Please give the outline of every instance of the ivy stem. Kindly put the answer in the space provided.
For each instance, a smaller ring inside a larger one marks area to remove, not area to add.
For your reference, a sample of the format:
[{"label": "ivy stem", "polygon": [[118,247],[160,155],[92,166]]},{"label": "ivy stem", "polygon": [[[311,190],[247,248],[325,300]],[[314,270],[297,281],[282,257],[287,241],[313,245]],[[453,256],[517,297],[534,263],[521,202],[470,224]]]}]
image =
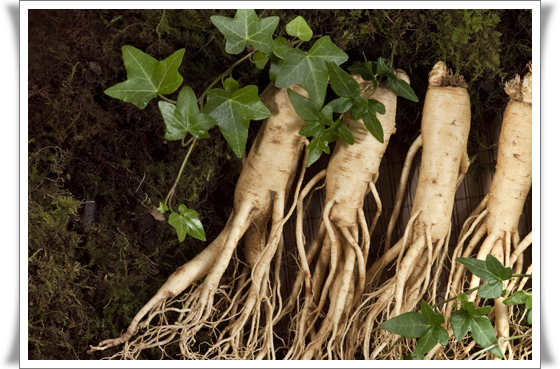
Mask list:
[{"label": "ivy stem", "polygon": [[481,355],[481,354],[494,348],[494,347],[498,347],[501,343],[509,341],[516,339],[528,337],[533,336],[530,334],[525,334],[521,335],[513,336],[505,338],[503,337],[498,339],[496,343],[481,350],[468,357],[466,360],[471,360],[477,356]]},{"label": "ivy stem", "polygon": [[257,50],[252,50],[246,55],[237,61],[233,64],[224,72],[217,77],[204,91],[197,100],[202,110],[202,103],[205,97],[209,90],[213,87],[219,82],[226,76],[232,73],[233,69],[256,53]]},{"label": "ivy stem", "polygon": [[[432,308],[439,306],[451,301],[456,300],[459,295],[456,296],[452,297],[451,297],[447,299],[432,306]],[[479,289],[484,285],[479,285],[479,286],[472,288],[466,291],[465,294],[469,294]]]},{"label": "ivy stem", "polygon": [[196,143],[196,139],[194,137],[188,142],[192,141],[191,145],[189,148],[176,179],[171,189],[166,197],[164,204],[169,207],[170,210],[173,211],[171,207],[170,200],[173,195],[175,192],[183,171]]},{"label": "ivy stem", "polygon": [[159,97],[165,101],[166,101],[175,105],[176,105],[177,102],[166,97],[160,94],[158,94]]}]

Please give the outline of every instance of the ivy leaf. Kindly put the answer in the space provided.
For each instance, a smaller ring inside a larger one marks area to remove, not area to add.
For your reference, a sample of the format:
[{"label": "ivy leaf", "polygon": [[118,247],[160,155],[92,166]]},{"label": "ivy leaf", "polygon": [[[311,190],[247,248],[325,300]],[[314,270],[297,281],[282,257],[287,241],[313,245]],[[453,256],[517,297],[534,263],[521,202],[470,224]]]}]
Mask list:
[{"label": "ivy leaf", "polygon": [[525,309],[528,309],[527,316],[527,320],[528,324],[532,324],[532,292],[529,292],[521,290],[516,292],[503,301],[506,305],[510,305],[525,304]]},{"label": "ivy leaf", "polygon": [[451,325],[455,336],[457,340],[462,340],[471,328],[471,323],[472,319],[470,314],[464,310],[458,310],[451,315],[450,320]]},{"label": "ivy leaf", "polygon": [[374,99],[369,99],[368,102],[368,108],[377,113],[382,114],[382,115],[386,113],[386,110],[384,104]]},{"label": "ivy leaf", "polygon": [[394,69],[386,65],[385,60],[384,58],[380,57],[377,62],[376,74],[381,77],[386,77],[390,75],[394,72]]},{"label": "ivy leaf", "polygon": [[485,261],[472,258],[457,258],[456,260],[467,267],[474,275],[486,281],[495,280],[494,276],[488,269]]},{"label": "ivy leaf", "polygon": [[322,121],[322,116],[316,105],[311,101],[303,96],[292,90],[288,89],[287,91],[289,99],[300,118],[307,122],[318,121]]},{"label": "ivy leaf", "polygon": [[354,145],[354,139],[353,134],[350,130],[346,124],[342,123],[338,126],[338,131],[337,131],[341,138],[350,145]]},{"label": "ivy leaf", "polygon": [[363,117],[364,113],[367,111],[368,101],[367,99],[361,97],[357,97],[353,99],[353,105],[350,111],[351,119],[353,120],[357,120]]},{"label": "ivy leaf", "polygon": [[331,87],[336,94],[340,97],[352,98],[359,97],[360,91],[359,84],[351,75],[347,73],[335,63],[329,62],[326,64],[328,65],[330,82]]},{"label": "ivy leaf", "polygon": [[269,78],[274,84],[275,82],[277,77],[279,72],[280,72],[284,62],[284,60],[274,54],[273,53],[270,57],[270,61]]},{"label": "ivy leaf", "polygon": [[492,309],[492,307],[490,306],[482,306],[482,307],[474,309],[473,314],[472,313],[473,317],[475,315],[484,316],[488,314]]},{"label": "ivy leaf", "polygon": [[257,52],[253,55],[252,60],[253,62],[258,69],[264,69],[264,68],[269,60],[269,59],[266,55],[261,52]]},{"label": "ivy leaf", "polygon": [[202,241],[206,241],[206,239],[203,227],[199,219],[199,214],[194,210],[186,208],[186,206],[181,204],[179,208],[180,213],[171,213],[168,220],[168,223],[175,228],[178,236],[179,241],[182,242],[185,240],[187,234],[197,239]]},{"label": "ivy leaf", "polygon": [[489,254],[486,259],[486,264],[488,271],[498,279],[502,281],[512,279],[512,270],[510,267],[506,268],[497,258]]},{"label": "ivy leaf", "polygon": [[230,77],[223,81],[223,85],[224,89],[229,91],[233,93],[239,89],[239,84],[234,78]]},{"label": "ivy leaf", "polygon": [[318,147],[316,143],[312,146],[311,143],[313,143],[313,139],[307,147],[308,153],[307,167],[311,166],[311,165],[319,159],[322,154],[322,149]]},{"label": "ivy leaf", "polygon": [[276,86],[280,88],[289,86],[294,84],[298,84],[304,87],[317,107],[322,106],[325,98],[328,82],[328,71],[327,62],[331,61],[338,65],[343,63],[348,59],[348,55],[333,43],[329,36],[324,36],[317,40],[308,52],[292,48],[286,51],[284,62],[276,78]]},{"label": "ivy leaf", "polygon": [[126,45],[121,48],[125,67],[127,71],[127,80],[110,87],[104,91],[108,96],[128,102],[132,103],[140,109],[144,109],[150,100],[156,97],[160,94],[166,95],[175,92],[183,82],[183,78],[178,72],[178,68],[181,64],[185,49],[178,50],[166,59],[159,61],[151,56],[130,45]]},{"label": "ivy leaf", "polygon": [[433,325],[440,325],[444,323],[445,323],[445,319],[441,313],[437,314],[436,314],[432,308],[428,303],[423,300],[421,302],[421,314],[425,317],[428,322],[429,323]]},{"label": "ivy leaf", "polygon": [[[476,316],[471,316],[471,332],[472,336],[476,343],[485,348],[491,346],[497,342],[497,338],[493,327],[491,322],[488,317]],[[504,358],[499,347],[496,347],[490,350],[494,355],[500,358]]]},{"label": "ivy leaf", "polygon": [[258,120],[267,118],[270,114],[270,112],[258,97],[258,89],[255,85],[250,85],[232,92],[220,89],[213,89],[208,92],[208,100],[202,111],[214,118],[222,134],[234,152],[238,157],[242,157],[247,142],[248,130],[250,120]]},{"label": "ivy leaf", "polygon": [[425,318],[422,314],[413,312],[408,312],[392,318],[380,324],[380,328],[384,329],[390,332],[409,338],[418,338],[432,326]]},{"label": "ivy leaf", "polygon": [[398,78],[393,74],[389,74],[389,86],[397,95],[414,102],[418,102],[419,100],[415,93],[409,84],[405,81]]},{"label": "ivy leaf", "polygon": [[482,285],[477,294],[482,298],[487,299],[494,299],[498,298],[502,295],[503,289],[503,282],[499,280],[491,280]]},{"label": "ivy leaf", "polygon": [[370,81],[375,81],[376,77],[377,63],[370,61],[368,61],[363,63],[355,65],[348,67],[348,70],[353,73],[361,76],[363,80]]},{"label": "ivy leaf", "polygon": [[329,102],[326,106],[331,106],[333,112],[340,113],[340,114],[344,113],[350,109],[352,107],[353,103],[352,99],[343,97],[340,97]]},{"label": "ivy leaf", "polygon": [[302,16],[298,16],[295,18],[286,25],[286,32],[288,35],[296,37],[303,41],[308,41],[312,39],[313,33],[311,29],[306,22]]},{"label": "ivy leaf", "polygon": [[415,351],[416,354],[423,355],[430,351],[437,343],[439,343],[444,346],[447,345],[449,338],[447,331],[440,325],[433,325],[426,330],[419,339]]},{"label": "ivy leaf", "polygon": [[324,129],[324,124],[321,122],[316,121],[314,122],[310,122],[305,125],[299,132],[300,135],[307,137],[319,136],[323,133]]},{"label": "ivy leaf", "polygon": [[159,101],[158,105],[166,126],[165,135],[165,139],[170,141],[183,139],[187,134],[191,134],[198,139],[209,138],[208,130],[212,128],[217,122],[207,114],[200,112],[198,106],[196,97],[193,90],[188,86],[186,86],[180,91],[176,105],[163,101]]},{"label": "ivy leaf", "polygon": [[283,37],[277,37],[277,38],[273,40],[273,51],[274,55],[278,56],[279,58],[284,59],[285,57],[286,52],[291,48],[287,39]]},{"label": "ivy leaf", "polygon": [[272,37],[280,19],[276,16],[259,19],[256,14],[255,10],[249,9],[239,9],[233,18],[215,15],[211,17],[211,21],[226,38],[226,52],[233,54],[240,54],[245,48],[247,43],[263,53],[269,55],[274,49]]},{"label": "ivy leaf", "polygon": [[371,104],[368,104],[366,114],[362,117],[364,124],[368,130],[380,143],[384,143],[384,138],[383,129],[381,123],[378,119],[375,111]]}]

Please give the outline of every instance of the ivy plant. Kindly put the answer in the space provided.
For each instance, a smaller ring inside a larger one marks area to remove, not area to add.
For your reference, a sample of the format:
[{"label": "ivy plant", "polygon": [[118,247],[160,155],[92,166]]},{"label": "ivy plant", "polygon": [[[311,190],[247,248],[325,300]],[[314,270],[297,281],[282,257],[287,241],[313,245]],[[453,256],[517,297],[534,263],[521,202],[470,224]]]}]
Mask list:
[{"label": "ivy plant", "polygon": [[[348,55],[331,41],[330,36],[315,36],[306,21],[299,15],[286,24],[285,33],[292,38],[275,37],[280,18],[274,16],[261,18],[251,9],[239,9],[232,18],[216,15],[210,19],[225,39],[225,51],[230,54],[247,53],[213,80],[199,97],[189,85],[182,86],[183,78],[178,71],[186,49],[180,49],[161,61],[128,44],[122,47],[123,60],[127,73],[127,79],[105,90],[106,94],[144,109],[151,100],[159,97],[158,105],[165,127],[165,140],[180,141],[188,150],[173,186],[158,208],[163,213],[170,212],[168,222],[176,229],[179,240],[183,241],[187,234],[202,241],[206,237],[197,212],[187,208],[185,204],[179,204],[177,210],[172,207],[171,200],[190,156],[197,141],[210,137],[209,131],[216,126],[237,157],[242,157],[245,152],[250,121],[266,119],[271,113],[259,98],[259,91],[256,85],[240,86],[233,76],[234,69],[248,59],[259,69],[269,68],[268,74],[272,82],[279,88],[300,85],[306,89],[309,99],[288,89],[289,98],[296,111],[306,123],[299,134],[309,137],[307,166],[313,164],[324,153],[330,154],[329,144],[341,138],[349,144],[354,144],[354,136],[342,119],[342,115],[347,112],[355,119],[362,119],[372,135],[383,142],[383,131],[377,115],[385,113],[385,106],[374,99],[361,97],[362,91],[353,77],[340,66],[348,60]],[[383,77],[397,94],[413,101],[419,101],[408,84],[396,78],[394,69],[386,64],[385,59],[380,58],[375,62],[366,62],[349,68],[350,72],[361,75],[365,79],[371,81],[374,89]],[[329,84],[337,97],[325,104]],[[166,96],[174,93],[180,89],[176,102]],[[303,46],[309,42],[311,47]]]},{"label": "ivy plant", "polygon": [[[503,289],[504,282],[519,277],[531,277],[531,275],[519,274],[513,274],[511,268],[505,266],[494,256],[488,255],[485,261],[472,258],[457,258],[456,261],[466,266],[473,274],[482,279],[484,283],[466,292],[450,298],[432,306],[421,300],[421,312],[406,312],[390,319],[380,324],[380,328],[407,338],[418,338],[415,351],[403,359],[422,359],[436,344],[447,345],[449,338],[447,331],[442,326],[445,322],[444,316],[440,313],[436,313],[434,308],[455,300],[456,306],[460,308],[452,313],[449,320],[455,340],[463,340],[469,331],[472,338],[482,349],[470,357],[473,357],[487,351],[499,358],[503,358],[498,339],[491,321],[487,316],[492,310],[492,306],[486,305],[477,308],[474,302],[469,301],[468,294],[478,291],[478,295],[484,299],[495,299],[506,296],[508,291]],[[521,290],[504,299],[504,303],[509,305],[526,304],[528,325],[532,323],[532,292]],[[502,341],[524,337],[524,335],[502,339]]]}]

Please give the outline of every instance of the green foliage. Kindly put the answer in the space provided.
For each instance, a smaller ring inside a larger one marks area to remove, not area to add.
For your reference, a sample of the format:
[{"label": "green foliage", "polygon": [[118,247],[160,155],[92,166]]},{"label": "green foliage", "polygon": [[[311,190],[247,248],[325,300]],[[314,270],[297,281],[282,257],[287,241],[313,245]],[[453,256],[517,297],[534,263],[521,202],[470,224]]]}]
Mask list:
[{"label": "green foliage", "polygon": [[212,22],[226,38],[226,51],[231,54],[240,54],[245,48],[247,43],[258,50],[267,55],[271,53],[273,48],[272,36],[279,22],[279,18],[275,16],[259,19],[256,14],[255,10],[239,9],[236,13],[234,19],[216,15],[211,17]]},{"label": "green foliage", "polygon": [[303,41],[310,41],[313,35],[313,32],[303,17],[299,16],[295,18],[286,25],[286,32],[288,35],[296,37]]},{"label": "green foliage", "polygon": [[150,100],[156,97],[160,94],[166,95],[175,92],[181,84],[183,80],[182,76],[178,73],[178,68],[181,62],[186,49],[179,49],[166,59],[159,61],[149,55],[134,47],[129,45],[122,46],[123,59],[127,72],[127,80],[117,84],[105,90],[106,94],[114,98],[133,103],[140,109],[144,109]]},{"label": "green foliage", "polygon": [[386,321],[381,324],[380,328],[399,335],[410,338],[419,338],[415,352],[416,356],[424,355],[439,343],[445,346],[448,342],[449,338],[447,331],[441,326],[445,321],[442,313],[435,313],[431,306],[424,301],[421,301],[421,313],[408,312],[397,316]]},{"label": "green foliage", "polygon": [[516,291],[516,292],[504,300],[504,304],[508,305],[512,305],[525,304],[525,308],[527,311],[527,320],[528,324],[532,325],[532,292],[524,291],[525,290]]},{"label": "green foliage", "polygon": [[188,133],[199,139],[210,137],[208,131],[217,123],[210,115],[200,112],[197,103],[196,97],[191,87],[186,86],[182,88],[179,94],[176,105],[165,101],[159,101],[158,106],[166,126],[165,135],[165,139],[171,141],[184,139]]},{"label": "green foliage", "polygon": [[250,120],[254,119],[258,120],[267,118],[270,114],[270,112],[258,97],[258,88],[253,85],[233,91],[229,90],[213,89],[208,92],[208,101],[204,107],[203,112],[214,118],[222,134],[233,150],[238,157],[242,157],[246,145]]},{"label": "green foliage", "polygon": [[329,36],[324,36],[315,42],[311,49],[307,52],[300,49],[291,48],[286,51],[284,59],[275,81],[277,88],[288,87],[294,84],[299,84],[307,90],[311,99],[317,107],[321,107],[325,99],[328,82],[328,70],[327,63],[332,62],[338,65],[342,64],[348,59],[348,55],[333,43]]},{"label": "green foliage", "polygon": [[491,255],[488,255],[485,261],[469,258],[457,258],[456,260],[466,266],[473,274],[486,281],[486,282],[480,289],[478,293],[482,298],[493,299],[500,297],[503,291],[503,282],[512,278],[512,270],[510,267],[506,268],[498,259]]},{"label": "green foliage", "polygon": [[[461,302],[461,309],[453,313],[450,318],[450,322],[455,336],[457,340],[463,339],[468,332],[471,331],[472,336],[476,343],[485,348],[493,345],[497,342],[497,338],[491,322],[486,315],[491,311],[491,307],[487,306],[476,308],[473,302],[468,301],[467,295],[458,295],[457,300]],[[502,358],[503,356],[499,347],[497,346],[489,350],[496,356]]]},{"label": "green foliage", "polygon": [[[419,338],[414,353],[404,359],[422,359],[423,355],[430,351],[436,344],[447,345],[449,338],[447,331],[440,325],[446,323],[442,314],[437,314],[427,302],[421,300],[421,313],[407,312],[392,318],[380,324],[380,328],[399,335],[410,338]],[[435,306],[454,300],[460,302],[461,308],[453,312],[450,317],[450,323],[456,340],[463,340],[469,331],[476,343],[500,359],[503,357],[493,325],[487,316],[492,310],[491,306],[476,307],[474,302],[470,301],[467,294],[459,294]],[[502,282],[521,275],[512,275],[511,268],[507,268],[496,258],[488,254],[486,261],[479,260],[472,258],[457,258],[456,260],[466,266],[474,275],[491,282],[468,291],[479,290],[479,295],[485,286],[499,284],[499,291],[489,291],[495,287],[488,288],[486,294],[494,297],[480,296],[486,298],[497,298],[503,295]],[[528,324],[532,323],[532,293],[524,291],[518,291],[503,301],[508,305],[525,304],[528,311]]]},{"label": "green foliage", "polygon": [[169,215],[168,223],[174,227],[177,233],[180,242],[184,241],[187,234],[201,241],[206,241],[206,238],[202,224],[199,218],[199,214],[195,210],[189,209],[182,203],[178,208],[179,213],[174,212]]}]

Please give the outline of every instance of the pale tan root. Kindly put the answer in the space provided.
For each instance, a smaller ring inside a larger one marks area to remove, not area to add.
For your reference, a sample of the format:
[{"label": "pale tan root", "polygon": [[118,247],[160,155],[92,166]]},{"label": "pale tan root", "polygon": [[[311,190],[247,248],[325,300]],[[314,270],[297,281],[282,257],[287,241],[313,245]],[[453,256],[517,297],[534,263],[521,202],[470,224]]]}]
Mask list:
[{"label": "pale tan root", "polygon": [[[212,322],[208,319],[216,315],[218,306],[226,306],[225,311],[237,318],[240,305],[240,298],[247,297],[252,301],[255,293],[269,297],[271,289],[264,280],[270,269],[269,262],[276,253],[281,237],[277,220],[271,227],[271,234],[264,248],[255,265],[257,272],[253,274],[252,285],[249,294],[242,293],[242,286],[238,289],[233,300],[228,297],[230,293],[236,292],[231,285],[219,286],[220,281],[233,257],[240,239],[246,232],[249,227],[254,227],[247,233],[247,249],[251,248],[254,241],[258,250],[263,243],[263,234],[254,230],[265,228],[274,199],[284,199],[284,194],[293,179],[305,138],[298,133],[305,123],[296,114],[287,96],[286,89],[279,90],[270,85],[263,93],[264,102],[271,112],[271,116],[265,121],[250,152],[237,184],[234,199],[234,210],[225,228],[218,238],[194,259],[179,268],[137,315],[124,335],[116,339],[104,341],[90,351],[101,350],[128,341],[136,331],[142,318],[164,299],[178,295],[189,286],[194,286],[201,278],[206,277],[203,283],[193,288],[187,299],[183,300],[183,308],[180,314],[180,322],[175,324],[173,335],[180,331],[180,347],[186,358],[197,353],[190,353],[189,342],[194,342],[196,333],[202,328],[215,329],[216,321]],[[146,345],[139,339],[137,348],[126,345],[125,350],[136,352]],[[276,220],[282,219],[284,206],[275,206]],[[158,312],[154,310],[149,318],[147,324],[154,316],[163,314],[167,311],[163,308]],[[265,302],[266,314],[271,314],[270,306]],[[301,87],[293,86],[291,88],[305,93]],[[215,295],[220,295],[220,302],[214,303]],[[241,317],[245,319],[246,313],[241,308]],[[230,342],[240,342],[240,339],[234,338]],[[217,322],[227,319],[222,315]],[[271,347],[269,342],[264,342],[265,346]],[[255,327],[250,335],[255,336]],[[161,343],[168,342],[167,336]]]},{"label": "pale tan root", "polygon": [[[389,279],[384,286],[388,286],[373,305],[364,309],[366,325],[374,324],[382,314],[389,318],[403,313],[417,304],[431,285],[438,282],[431,279],[434,263],[438,274],[440,253],[450,234],[451,216],[456,188],[464,176],[468,167],[468,157],[466,153],[466,146],[470,125],[470,103],[467,91],[462,87],[440,87],[439,81],[447,72],[444,63],[437,63],[429,77],[430,83],[425,100],[421,131],[422,153],[419,178],[411,213],[418,217],[409,221],[407,227],[411,233],[410,241],[397,242],[398,250],[394,246],[389,249],[391,228],[388,228],[384,255],[368,270],[367,276],[368,288],[375,288],[375,284],[370,284],[388,259],[393,259],[394,255],[399,254],[394,276]],[[401,188],[405,187],[408,168],[402,172],[397,198],[401,197]],[[363,337],[365,355],[369,358],[370,346],[370,336]],[[377,328],[377,337],[372,338],[375,345],[379,335],[387,335]],[[395,220],[398,215],[394,211],[399,210],[396,206],[391,217]],[[366,328],[362,333],[369,334],[373,328]],[[407,156],[407,162],[411,161],[413,155]],[[416,146],[409,151],[414,153]],[[390,226],[394,225],[396,221],[391,221]],[[443,106],[452,108],[442,109]]]},{"label": "pale tan root", "polygon": [[391,244],[392,234],[397,221],[404,196],[409,175],[412,165],[412,161],[423,144],[421,133],[415,140],[409,149],[406,156],[402,172],[401,173],[400,180],[393,209],[390,220],[388,224],[384,248],[384,252],[387,252]]}]

